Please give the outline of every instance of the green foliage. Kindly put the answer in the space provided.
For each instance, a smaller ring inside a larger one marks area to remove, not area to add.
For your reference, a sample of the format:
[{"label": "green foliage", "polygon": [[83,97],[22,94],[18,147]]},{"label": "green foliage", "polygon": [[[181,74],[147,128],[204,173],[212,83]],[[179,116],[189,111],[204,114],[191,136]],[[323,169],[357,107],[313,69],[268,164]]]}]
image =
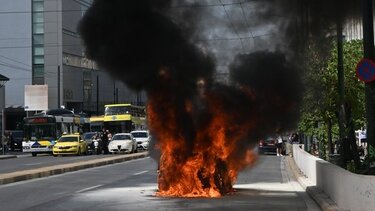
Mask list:
[{"label": "green foliage", "polygon": [[353,173],[357,173],[357,170],[355,166],[354,161],[351,161],[347,163],[346,169],[351,172]]},{"label": "green foliage", "polygon": [[[339,97],[338,90],[337,61],[337,44],[333,42],[328,52],[320,50],[322,46],[317,46],[317,44],[311,43],[308,49],[306,61],[306,72],[304,76],[305,92],[301,109],[301,118],[298,127],[298,129],[307,135],[314,136],[322,142],[326,142],[327,138],[327,125],[330,120],[332,123],[333,140],[338,138],[338,101]],[[363,45],[362,40],[354,40],[352,41],[344,42],[344,71],[345,101],[349,102],[352,108],[352,115],[355,126],[355,128],[359,128],[365,126],[365,100],[364,83],[358,80],[355,73],[357,64],[363,56]]]},{"label": "green foliage", "polygon": [[[343,55],[344,57],[344,74],[345,80],[344,84],[345,88],[345,100],[352,106],[353,119],[355,126],[355,128],[359,128],[365,126],[365,98],[364,83],[360,81],[356,76],[356,67],[358,63],[363,57],[363,44],[362,40],[353,40],[348,42],[344,42],[343,50],[344,49]],[[335,42],[334,44],[328,64],[326,74],[332,81],[331,87],[333,90],[332,94],[338,97],[337,74],[337,46]]]}]

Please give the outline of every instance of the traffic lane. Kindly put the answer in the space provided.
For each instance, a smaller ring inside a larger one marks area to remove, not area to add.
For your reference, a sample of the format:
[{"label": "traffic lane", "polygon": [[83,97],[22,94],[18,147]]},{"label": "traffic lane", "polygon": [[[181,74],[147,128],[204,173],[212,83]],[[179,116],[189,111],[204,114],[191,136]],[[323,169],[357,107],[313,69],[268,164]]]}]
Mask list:
[{"label": "traffic lane", "polygon": [[[149,158],[137,160],[86,171],[82,171],[62,176],[39,180],[44,182],[30,183],[26,185],[20,185],[15,189],[30,190],[37,187],[38,190],[42,189],[40,193],[30,195],[21,193],[21,197],[28,199],[27,203],[19,207],[23,209],[40,210],[48,210],[52,208],[56,210],[175,210],[298,210],[320,210],[316,204],[310,199],[297,182],[292,179],[287,171],[285,161],[282,157],[270,156],[260,156],[259,163],[253,168],[249,168],[240,173],[237,184],[235,186],[236,192],[220,198],[211,199],[207,198],[190,199],[182,198],[168,198],[154,197],[157,189],[156,178],[156,162]],[[2,199],[3,192],[0,188],[0,202],[4,200],[11,200],[11,198]],[[11,194],[20,194],[16,191]]]},{"label": "traffic lane", "polygon": [[29,170],[44,167],[52,166],[56,165],[73,163],[75,162],[86,161],[103,158],[117,156],[116,154],[114,155],[110,154],[106,155],[86,155],[80,156],[70,155],[54,157],[51,155],[45,154],[41,154],[36,157],[28,156],[9,159],[0,160],[0,174],[10,173],[25,170]]},{"label": "traffic lane", "polygon": [[265,208],[265,210],[321,210],[318,204],[309,196],[296,179],[288,162],[285,156],[280,157],[273,155],[260,155],[256,165],[251,168],[246,169],[239,174],[237,183],[233,186],[240,195],[252,195],[251,200],[255,201],[259,206],[256,210]]},{"label": "traffic lane", "polygon": [[[68,207],[74,209],[84,209],[95,206],[95,210],[161,210],[228,210],[228,211],[237,210],[321,210],[318,206],[306,193],[298,183],[287,170],[285,161],[282,157],[270,156],[260,156],[258,164],[253,168],[248,168],[239,174],[238,181],[234,187],[236,191],[221,198],[200,198],[196,199],[176,198],[165,198],[155,197],[155,192],[157,188],[157,184],[148,183],[140,185],[137,185],[141,179],[138,177],[130,177],[120,183],[111,184],[105,187],[101,187],[96,190],[88,191],[76,196],[70,204],[79,205],[74,207]],[[144,179],[148,179],[156,177],[155,172],[148,172],[141,175]]]},{"label": "traffic lane", "polygon": [[[133,176],[139,176],[140,173],[145,172],[156,172],[156,162],[149,158],[141,158],[116,164],[67,173],[60,175],[13,183],[0,186],[0,210],[51,210],[52,208],[61,206],[59,210],[67,210],[70,205],[67,206],[63,203],[68,200],[76,198],[80,194],[86,191],[91,190],[113,184]],[[155,177],[150,177],[149,182],[155,184]],[[141,182],[148,182],[145,180]]]}]

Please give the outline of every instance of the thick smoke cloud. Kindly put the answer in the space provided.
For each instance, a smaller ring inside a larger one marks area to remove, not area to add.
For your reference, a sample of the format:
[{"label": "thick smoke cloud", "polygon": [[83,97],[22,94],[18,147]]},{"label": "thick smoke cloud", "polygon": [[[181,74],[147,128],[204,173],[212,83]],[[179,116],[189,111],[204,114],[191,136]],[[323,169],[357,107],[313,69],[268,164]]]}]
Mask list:
[{"label": "thick smoke cloud", "polygon": [[[232,87],[218,84],[213,80],[213,74],[215,70],[215,61],[209,50],[197,47],[192,38],[197,37],[198,32],[196,26],[207,26],[199,18],[207,8],[201,7],[196,3],[190,8],[179,9],[178,12],[171,12],[171,8],[182,3],[169,0],[153,0],[131,1],[115,0],[111,1],[95,0],[83,18],[79,26],[79,31],[86,47],[86,55],[97,62],[102,68],[106,69],[115,77],[123,81],[131,88],[137,90],[145,90],[150,97],[157,95],[160,101],[171,101],[166,105],[158,103],[160,111],[166,110],[170,106],[174,107],[174,115],[179,116],[179,124],[184,126],[186,137],[194,137],[195,129],[211,119],[205,113],[205,104],[200,102],[198,80],[204,81],[205,91],[216,98],[222,103],[226,111],[233,113],[233,124],[244,123],[250,118],[254,118],[254,111],[263,115],[259,119],[265,127],[259,128],[250,135],[255,139],[267,133],[284,131],[293,127],[298,116],[298,104],[301,97],[302,86],[299,80],[299,74],[296,68],[288,62],[286,58],[281,52],[273,53],[267,51],[256,53],[238,55],[230,66]],[[193,106],[204,111],[196,115],[198,120],[192,120],[190,115],[186,114],[185,106],[186,100],[193,102]],[[266,1],[261,4],[267,8],[260,11],[263,15],[271,12],[272,5],[283,6],[282,1]],[[251,92],[256,100],[250,100],[246,92]],[[213,23],[212,19],[215,15],[211,14],[208,22]],[[169,117],[165,116],[161,121],[168,122]],[[237,54],[228,50],[227,54]],[[283,11],[281,6],[277,11]],[[232,24],[236,25],[235,19]]]},{"label": "thick smoke cloud", "polygon": [[[234,61],[230,66],[231,79],[238,86],[250,90],[254,95],[253,107],[255,107],[255,113],[261,115],[257,119],[260,126],[256,131],[261,134],[262,132],[267,133],[286,131],[293,129],[295,123],[298,119],[298,113],[300,101],[303,91],[303,86],[300,77],[301,70],[291,63],[287,61],[285,55],[280,52],[270,52],[264,51],[248,54],[238,55]],[[271,129],[277,129],[274,131],[268,131]]]},{"label": "thick smoke cloud", "polygon": [[[290,107],[297,111],[302,88],[299,77],[303,68],[302,54],[307,39],[323,39],[334,32],[337,23],[344,23],[347,19],[360,17],[360,1],[316,0],[269,0],[244,2],[240,4],[236,1],[201,1],[198,3],[190,1],[156,0],[127,1],[119,0],[108,1],[102,0],[95,0],[92,6],[86,13],[79,26],[79,31],[83,39],[88,57],[98,62],[101,67],[108,70],[113,76],[124,81],[131,89],[144,90],[150,95],[164,93],[163,100],[171,99],[178,108],[188,99],[195,102],[199,91],[197,81],[203,78],[206,92],[219,92],[223,99],[232,98],[229,94],[240,87],[250,90],[256,97],[255,105],[260,113],[267,114],[264,121],[271,121],[272,117],[277,120],[280,128],[289,129],[296,121],[298,112],[290,113],[282,109]],[[227,34],[228,29],[215,28],[215,18],[222,16],[225,24],[239,35],[250,35],[255,36],[251,45],[241,39],[242,47],[237,46],[234,51],[226,49],[224,45],[206,40],[220,38],[212,33],[220,33]],[[217,55],[220,55],[220,67],[231,62],[229,69],[231,83],[236,86],[231,88],[226,85],[218,85],[213,79]],[[256,29],[265,30],[268,26],[278,36],[257,36]],[[253,46],[247,54],[243,53],[244,47]],[[177,114],[185,113],[183,109],[177,109]],[[211,7],[200,6],[199,3],[203,5],[219,5]],[[221,7],[221,3],[234,4]],[[212,50],[201,46],[214,46]],[[241,99],[231,99],[230,102],[236,102]],[[274,54],[266,49],[277,50]],[[183,118],[180,122],[191,122]],[[235,58],[232,62],[227,59]],[[232,109],[229,104],[227,110]],[[248,20],[245,24],[243,18]]]},{"label": "thick smoke cloud", "polygon": [[92,59],[98,62],[100,66],[108,70],[113,76],[122,80],[131,88],[139,90],[144,89],[148,91],[164,85],[168,82],[171,89],[178,88],[187,94],[195,87],[195,83],[198,78],[206,78],[211,76],[214,69],[214,63],[210,56],[202,52],[185,37],[178,25],[161,13],[161,7],[169,5],[170,1],[164,1],[160,0],[156,1],[149,0],[137,1],[126,1],[118,0],[110,1],[96,0],[88,11],[80,23],[79,30],[85,44],[87,56]]}]

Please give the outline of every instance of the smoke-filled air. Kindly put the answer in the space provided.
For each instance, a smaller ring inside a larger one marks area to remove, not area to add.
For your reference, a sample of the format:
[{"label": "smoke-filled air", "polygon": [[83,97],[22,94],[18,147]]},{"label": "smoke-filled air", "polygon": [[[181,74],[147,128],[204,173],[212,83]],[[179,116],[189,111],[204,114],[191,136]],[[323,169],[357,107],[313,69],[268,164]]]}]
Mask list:
[{"label": "smoke-filled air", "polygon": [[[299,115],[299,109],[303,88],[301,77],[303,70],[303,51],[305,40],[313,31],[318,37],[330,31],[336,22],[357,14],[346,8],[357,8],[351,0],[340,1],[340,8],[346,1],[352,7],[342,8],[340,19],[335,19],[333,9],[338,1],[288,0],[243,1],[239,0],[208,0],[204,1],[142,0],[133,1],[119,0],[94,0],[93,4],[85,14],[79,25],[78,29],[86,49],[86,56],[96,61],[99,66],[134,90],[147,92],[147,116],[148,126],[153,138],[153,156],[159,163],[158,187],[157,196],[172,197],[219,197],[232,191],[238,174],[243,169],[255,163],[257,156],[254,149],[260,138],[285,132],[295,128]],[[308,17],[311,28],[302,25],[304,4],[313,5]],[[329,20],[321,24],[317,24],[325,18]]]}]

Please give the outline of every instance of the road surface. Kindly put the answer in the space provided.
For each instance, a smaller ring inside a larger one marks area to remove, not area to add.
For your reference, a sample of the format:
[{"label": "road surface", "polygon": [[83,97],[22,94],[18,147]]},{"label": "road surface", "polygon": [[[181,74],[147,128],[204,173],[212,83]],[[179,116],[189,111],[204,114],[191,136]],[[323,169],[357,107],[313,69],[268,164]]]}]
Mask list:
[{"label": "road surface", "polygon": [[157,210],[231,210],[320,210],[313,200],[303,191],[298,182],[294,181],[288,169],[287,163],[284,157],[270,156],[260,156],[258,164],[241,172],[235,186],[236,192],[232,194],[219,198],[212,199],[208,198],[189,199],[185,198],[165,198],[155,197],[155,192],[157,188],[156,179],[156,172],[157,164],[153,159],[148,157],[116,164],[32,180],[4,185],[0,186],[0,210],[130,210],[134,211]]}]

